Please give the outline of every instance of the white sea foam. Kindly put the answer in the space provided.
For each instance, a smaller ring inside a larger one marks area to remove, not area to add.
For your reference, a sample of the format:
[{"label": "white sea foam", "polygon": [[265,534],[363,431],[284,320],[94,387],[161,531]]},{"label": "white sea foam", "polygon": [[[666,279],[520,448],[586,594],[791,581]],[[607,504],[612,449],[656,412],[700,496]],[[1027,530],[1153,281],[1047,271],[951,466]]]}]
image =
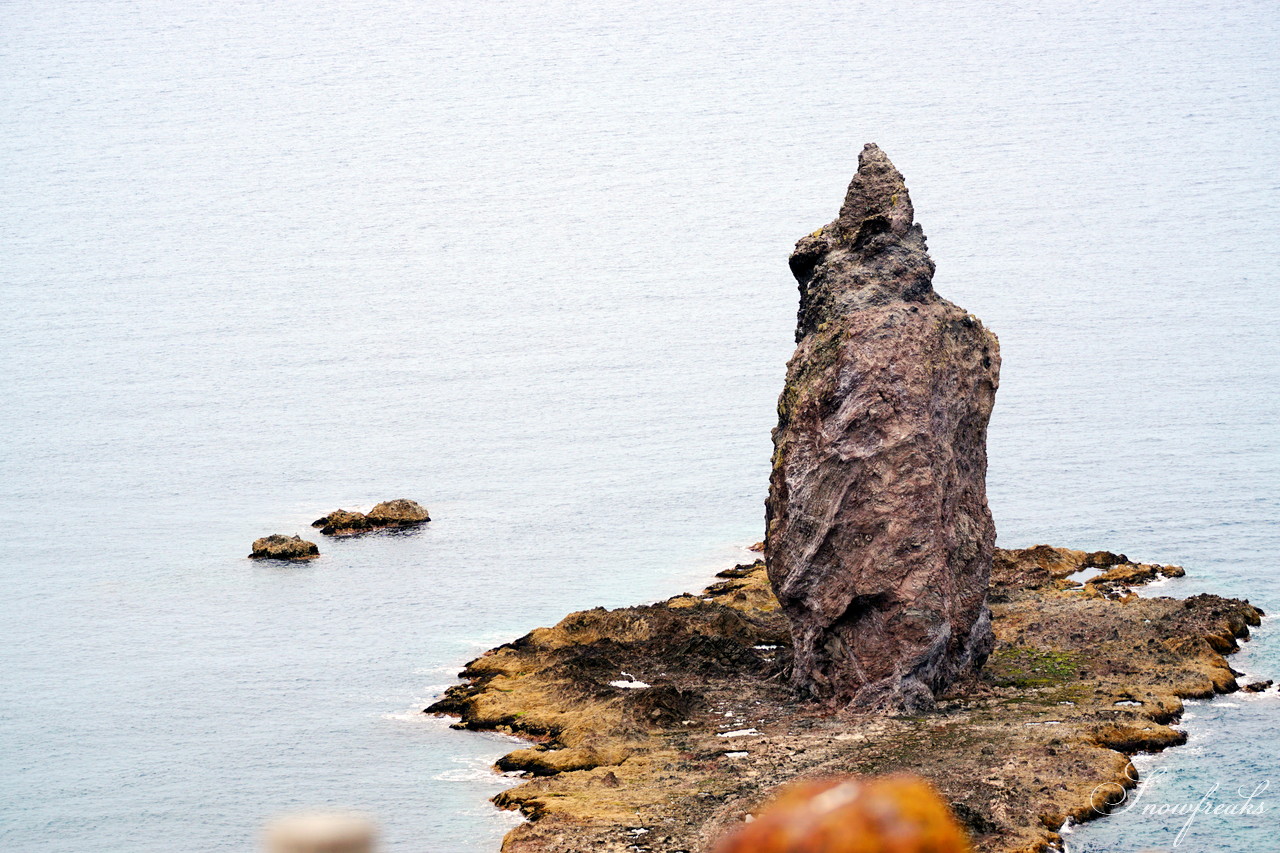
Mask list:
[{"label": "white sea foam", "polygon": [[430,715],[423,714],[420,709],[413,711],[408,711],[384,713],[379,715],[380,718],[399,722],[418,723],[431,719]]},{"label": "white sea foam", "polygon": [[496,772],[493,766],[499,755],[485,756],[455,757],[450,760],[458,767],[443,771],[432,776],[435,781],[469,783],[483,782],[508,787],[518,781],[508,774]]},{"label": "white sea foam", "polygon": [[609,682],[611,686],[627,689],[640,689],[649,688],[651,685],[635,678],[634,674],[624,671],[619,672],[625,678],[622,680],[617,680]]},{"label": "white sea foam", "polygon": [[431,777],[434,781],[467,783],[484,782],[491,782],[505,786],[511,781],[503,774],[498,774],[490,769],[474,768],[458,768],[437,773]]}]

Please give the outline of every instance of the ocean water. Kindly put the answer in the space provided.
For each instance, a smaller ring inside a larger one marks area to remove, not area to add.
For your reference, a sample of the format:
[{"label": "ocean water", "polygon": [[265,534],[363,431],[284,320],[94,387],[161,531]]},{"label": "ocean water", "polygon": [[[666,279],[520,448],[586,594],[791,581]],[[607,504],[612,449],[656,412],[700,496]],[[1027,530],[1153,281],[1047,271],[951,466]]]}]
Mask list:
[{"label": "ocean water", "polygon": [[[0,2],[0,505],[6,534],[0,540],[0,846],[12,851],[252,850],[262,820],[285,809],[337,804],[377,815],[387,851],[491,852],[514,820],[486,803],[506,782],[488,769],[507,739],[455,732],[418,712],[476,652],[578,608],[655,600],[698,585],[760,537],[774,410],[792,340],[796,294],[785,260],[793,241],[834,217],[864,141],[878,141],[905,174],[938,267],[937,290],[982,317],[1001,337],[1005,369],[990,438],[990,496],[1003,546],[1049,542],[1186,565],[1190,575],[1162,593],[1226,592],[1279,612],[1280,170],[1280,28],[1272,4],[1257,2],[822,3],[334,2],[212,3]],[[1219,700],[1191,707],[1188,746],[1143,762],[1147,773],[1169,768],[1150,796],[1173,804],[1268,781],[1278,766],[1277,695]],[[302,531],[318,514],[402,495],[424,502],[436,520],[418,533],[320,541],[323,558],[295,568],[246,561],[254,537]],[[1177,849],[1251,852],[1269,847],[1278,826],[1279,778],[1261,817],[1199,816]],[[1073,831],[1072,851],[1171,848],[1184,820],[1129,812]],[[1270,623],[1232,664],[1260,677],[1280,677],[1280,647]]]}]

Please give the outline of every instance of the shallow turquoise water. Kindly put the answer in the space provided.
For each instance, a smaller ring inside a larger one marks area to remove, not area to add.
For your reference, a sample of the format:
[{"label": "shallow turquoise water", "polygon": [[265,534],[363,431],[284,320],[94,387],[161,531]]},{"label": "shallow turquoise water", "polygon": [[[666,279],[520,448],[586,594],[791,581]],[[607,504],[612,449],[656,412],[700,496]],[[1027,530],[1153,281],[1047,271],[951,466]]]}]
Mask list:
[{"label": "shallow turquoise water", "polygon": [[[112,1],[0,4],[0,248],[0,400],[4,665],[0,669],[0,835],[7,850],[163,850],[246,850],[265,815],[328,802],[375,812],[392,851],[492,851],[509,821],[484,801],[503,784],[487,770],[503,741],[455,732],[416,713],[473,653],[579,607],[653,600],[698,584],[760,535],[774,405],[791,345],[796,293],[784,260],[795,239],[833,218],[863,142],[876,140],[905,173],[937,264],[938,291],[981,316],[1002,338],[1005,371],[991,434],[990,492],[1003,546],[1052,542],[1186,564],[1191,574],[1167,592],[1225,591],[1277,609],[1278,244],[1276,17],[1264,3],[812,5],[362,3],[155,4]],[[1275,769],[1274,697],[1196,707],[1190,746],[1158,759],[1178,769],[1164,797],[1181,802],[1215,780],[1240,786]],[[243,559],[255,536],[302,531],[321,512],[403,495],[422,500],[437,519],[422,533],[321,543],[326,556],[304,568],[279,569]],[[1168,829],[1129,813],[1074,832],[1071,849],[1134,851],[1172,843]],[[1178,849],[1265,850],[1277,827],[1269,813],[1259,821],[1201,820]],[[1273,678],[1279,648],[1265,629],[1234,665]]]}]

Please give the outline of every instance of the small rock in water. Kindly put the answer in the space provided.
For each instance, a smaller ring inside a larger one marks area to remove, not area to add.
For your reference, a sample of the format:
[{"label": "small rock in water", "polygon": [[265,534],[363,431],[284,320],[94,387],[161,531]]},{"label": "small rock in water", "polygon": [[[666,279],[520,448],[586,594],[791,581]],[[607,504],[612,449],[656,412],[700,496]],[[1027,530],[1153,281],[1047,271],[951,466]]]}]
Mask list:
[{"label": "small rock in water", "polygon": [[272,559],[297,561],[315,559],[320,555],[316,544],[302,539],[296,535],[290,537],[279,534],[275,534],[255,540],[252,545],[251,559]]},{"label": "small rock in water", "polygon": [[1265,680],[1251,683],[1243,687],[1243,692],[1256,693],[1264,691],[1272,686],[1273,682],[1272,680]]},{"label": "small rock in water", "polygon": [[367,514],[339,509],[312,522],[313,527],[321,528],[321,532],[326,535],[342,535],[356,533],[374,529],[411,527],[431,520],[427,510],[416,502],[408,499],[397,499],[376,504]]},{"label": "small rock in water", "polygon": [[366,515],[360,512],[338,509],[313,522],[311,526],[320,528],[323,534],[330,535],[359,532],[359,531],[371,529],[372,525]]}]

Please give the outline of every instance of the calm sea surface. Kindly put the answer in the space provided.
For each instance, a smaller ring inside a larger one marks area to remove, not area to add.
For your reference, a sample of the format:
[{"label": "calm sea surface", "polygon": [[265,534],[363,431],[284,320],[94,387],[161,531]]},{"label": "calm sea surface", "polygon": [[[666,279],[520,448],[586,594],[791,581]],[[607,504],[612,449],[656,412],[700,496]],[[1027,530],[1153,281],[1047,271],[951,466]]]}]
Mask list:
[{"label": "calm sea surface", "polygon": [[[699,585],[760,536],[775,402],[791,346],[796,294],[785,260],[795,239],[833,218],[864,141],[878,141],[906,175],[938,266],[937,290],[982,317],[1001,336],[1005,365],[991,437],[990,493],[1002,544],[1108,548],[1189,567],[1167,594],[1222,590],[1280,612],[1280,294],[1280,27],[1272,2],[815,3],[233,2],[0,2],[0,503],[5,534],[0,541],[0,847],[17,851],[246,851],[269,814],[331,803],[376,813],[389,851],[493,852],[511,820],[485,802],[505,783],[488,769],[509,741],[454,731],[417,713],[474,653],[577,608],[651,601]],[[1194,705],[1188,745],[1143,765],[1172,770],[1158,796],[1173,804],[1280,776],[1276,695]],[[293,569],[245,560],[252,538],[301,531],[322,512],[405,495],[422,501],[437,519],[419,533],[322,542],[322,559]],[[1280,777],[1261,818],[1198,818],[1179,850],[1267,850],[1280,827]],[[1172,843],[1183,821],[1129,814],[1074,832],[1072,850],[1134,851]],[[1280,676],[1280,641],[1268,626],[1233,664],[1265,678]]]}]

